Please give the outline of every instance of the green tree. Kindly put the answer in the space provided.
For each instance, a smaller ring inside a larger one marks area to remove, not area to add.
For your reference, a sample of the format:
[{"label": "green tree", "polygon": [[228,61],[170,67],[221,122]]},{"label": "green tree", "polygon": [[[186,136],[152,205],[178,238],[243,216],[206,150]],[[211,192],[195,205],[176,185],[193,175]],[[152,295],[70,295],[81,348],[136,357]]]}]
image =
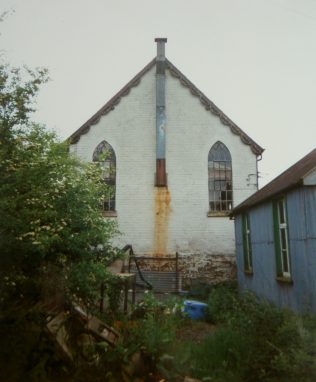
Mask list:
[{"label": "green tree", "polygon": [[[67,142],[61,142],[53,132],[49,132],[42,126],[32,123],[31,118],[37,94],[41,85],[47,81],[47,72],[43,69],[32,70],[11,68],[7,65],[0,64],[0,276],[0,329],[0,379],[13,381],[28,380],[46,380],[46,374],[55,371],[57,357],[55,350],[43,335],[46,324],[46,316],[50,314],[50,307],[64,309],[67,301],[79,300],[85,307],[94,308],[101,282],[107,280],[115,286],[117,280],[107,272],[107,265],[121,253],[110,245],[110,240],[117,231],[116,225],[103,217],[100,206],[106,194],[112,191],[101,180],[101,170],[96,163],[92,164],[82,163],[69,153]],[[62,375],[64,369],[62,362],[59,371]]]},{"label": "green tree", "polygon": [[[110,240],[117,230],[114,223],[103,218],[100,209],[101,201],[109,190],[101,180],[100,169],[95,165],[82,163],[68,153],[68,144],[59,141],[54,133],[46,131],[44,127],[32,123],[29,116],[34,109],[34,101],[41,84],[47,81],[47,73],[42,68],[34,71],[27,70],[11,69],[6,65],[0,65],[0,159],[1,180],[0,189],[0,263],[2,286],[20,296],[25,282],[34,281],[47,265],[53,265],[64,272],[84,261],[105,266],[117,252],[108,250]],[[108,258],[92,250],[101,244],[107,248]],[[105,275],[101,272],[100,277]]]}]

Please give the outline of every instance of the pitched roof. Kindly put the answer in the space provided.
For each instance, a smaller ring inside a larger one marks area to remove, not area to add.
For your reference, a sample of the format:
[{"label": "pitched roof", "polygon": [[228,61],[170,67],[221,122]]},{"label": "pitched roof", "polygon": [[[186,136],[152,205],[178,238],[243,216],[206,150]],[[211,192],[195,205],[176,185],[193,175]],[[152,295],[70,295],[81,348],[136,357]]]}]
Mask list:
[{"label": "pitched roof", "polygon": [[[166,58],[166,63],[171,75],[179,79],[182,84],[188,88],[194,96],[198,97],[202,105],[213,114],[217,116],[224,125],[228,126],[233,133],[240,136],[243,143],[249,145],[254,154],[259,155],[265,150],[255,142],[232,121],[210,100],[186,77],[168,60]],[[100,118],[114,109],[124,96],[128,95],[131,89],[139,84],[142,77],[156,64],[156,58],[154,58],[129,82],[113,97],[85,123],[67,139],[73,144],[79,141],[80,137],[88,132],[91,126],[99,122]]]},{"label": "pitched roof", "polygon": [[316,168],[316,148],[308,154],[269,183],[261,189],[233,209],[231,216],[236,215],[245,210],[255,205],[258,205],[287,191],[303,184],[303,178],[311,171]]}]

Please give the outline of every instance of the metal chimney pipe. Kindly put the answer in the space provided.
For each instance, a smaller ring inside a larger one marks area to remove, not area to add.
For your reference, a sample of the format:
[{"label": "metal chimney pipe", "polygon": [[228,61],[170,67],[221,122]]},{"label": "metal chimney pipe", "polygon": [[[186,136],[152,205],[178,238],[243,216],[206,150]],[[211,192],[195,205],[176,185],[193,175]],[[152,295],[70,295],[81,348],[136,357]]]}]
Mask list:
[{"label": "metal chimney pipe", "polygon": [[165,50],[165,44],[168,40],[165,38],[156,38],[155,41],[157,44],[156,73],[156,176],[155,185],[158,187],[167,187],[166,160],[165,155],[166,127],[166,115],[165,108],[166,110],[165,99],[165,69],[166,65]]}]

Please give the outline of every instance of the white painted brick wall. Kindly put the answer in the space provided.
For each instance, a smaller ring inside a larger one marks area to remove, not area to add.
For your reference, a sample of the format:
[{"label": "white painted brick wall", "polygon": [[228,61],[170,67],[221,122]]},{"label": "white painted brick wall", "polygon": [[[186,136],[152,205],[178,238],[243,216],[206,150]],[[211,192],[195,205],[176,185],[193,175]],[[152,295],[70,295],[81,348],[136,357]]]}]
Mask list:
[{"label": "white painted brick wall", "polygon": [[[219,140],[227,146],[231,153],[233,166],[233,178],[234,206],[255,192],[254,177],[248,186],[247,175],[256,173],[256,157],[248,146],[243,143],[238,135],[234,135],[229,128],[221,123],[218,117],[206,110],[195,96],[167,71],[166,86],[166,113],[167,117],[166,140],[166,159],[168,178],[168,186],[171,196],[171,210],[169,218],[167,240],[167,253],[178,251],[182,253],[235,254],[234,235],[234,223],[226,217],[207,217],[208,207],[208,153],[213,144]],[[98,124],[92,126],[87,134],[82,135],[79,141],[70,150],[84,160],[91,161],[94,149],[103,140],[109,141],[115,151],[117,160],[117,179],[116,200],[119,228],[123,234],[118,244],[132,244],[136,254],[150,254],[154,253],[155,195],[154,179],[155,169],[155,71],[153,67],[142,79],[140,84],[132,89],[111,112],[101,118]]]}]

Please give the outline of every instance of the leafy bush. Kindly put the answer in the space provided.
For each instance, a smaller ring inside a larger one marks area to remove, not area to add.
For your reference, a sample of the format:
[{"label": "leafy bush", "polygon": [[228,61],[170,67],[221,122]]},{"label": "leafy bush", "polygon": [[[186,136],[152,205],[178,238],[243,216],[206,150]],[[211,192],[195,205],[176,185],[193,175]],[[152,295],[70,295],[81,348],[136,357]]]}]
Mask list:
[{"label": "leafy bush", "polygon": [[214,286],[210,291],[207,301],[208,306],[207,309],[208,318],[211,322],[215,323],[219,323],[224,322],[229,320],[229,319],[239,307],[239,297],[237,288],[236,284],[228,283],[223,283]]},{"label": "leafy bush", "polygon": [[316,379],[316,365],[313,353],[315,349],[315,341],[311,341],[311,335],[305,327],[303,321],[292,312],[278,309],[266,301],[260,301],[250,294],[246,294],[239,299],[235,290],[219,287],[211,292],[209,300],[209,310],[211,318],[214,322],[220,323],[220,328],[198,345],[191,345],[191,374],[199,378],[210,377],[217,381],[307,381],[312,381]]},{"label": "leafy bush", "polygon": [[97,303],[100,297],[100,287],[101,283],[106,283],[106,294],[111,294],[111,290],[114,289],[115,296],[111,296],[110,303],[111,310],[116,311],[120,301],[120,289],[121,291],[120,279],[116,276],[108,272],[107,267],[102,262],[91,259],[89,260],[84,260],[73,265],[70,270],[69,275],[69,284],[72,300],[75,301],[90,311],[94,311]]},{"label": "leafy bush", "polygon": [[149,292],[144,294],[144,298],[143,301],[139,303],[135,310],[136,314],[136,317],[140,315],[140,311],[142,317],[132,332],[136,342],[139,343],[144,352],[153,359],[158,359],[160,355],[167,351],[170,344],[174,341],[176,334],[176,329],[181,323],[177,314],[177,305],[175,299],[170,299],[163,302],[160,301],[154,297],[153,293]]},{"label": "leafy bush", "polygon": [[97,262],[102,267],[104,261],[92,248],[102,244],[109,247],[109,242],[118,229],[113,221],[103,219],[100,209],[101,202],[109,191],[105,183],[101,181],[101,169],[96,165],[82,163],[73,156],[69,155],[67,142],[60,142],[54,134],[31,122],[30,117],[39,86],[47,80],[46,70],[29,71],[24,72],[0,63],[0,170],[1,174],[0,193],[0,287],[3,292],[0,301],[4,307],[6,302],[29,297],[35,301],[46,280],[41,276],[47,274],[46,267],[56,267],[56,272],[65,274],[65,285],[67,278],[66,270],[72,269],[73,273],[84,275],[82,264],[89,265],[89,275],[92,265],[97,272]]},{"label": "leafy bush", "polygon": [[293,381],[311,382],[316,380],[316,322],[315,317],[300,317],[289,311],[279,309],[265,301],[257,299],[254,295],[247,293],[239,297],[236,288],[230,285],[213,287],[210,293],[208,304],[211,321],[216,323],[216,327],[203,339],[199,342],[179,338],[175,341],[169,354],[173,354],[172,366],[167,370],[158,363],[158,368],[162,371],[162,375],[169,381],[177,381],[180,376],[189,375],[204,381],[227,382],[272,382]]},{"label": "leafy bush", "polygon": [[[35,322],[35,316],[29,314],[35,305],[44,306],[47,302],[43,296],[50,298],[51,307],[69,291],[68,298],[72,299],[74,294],[88,305],[94,302],[100,287],[100,281],[110,279],[105,269],[108,262],[118,254],[110,246],[111,239],[117,232],[117,227],[114,222],[102,216],[100,205],[110,190],[101,180],[101,169],[96,165],[83,163],[68,153],[68,142],[61,142],[54,134],[31,122],[30,115],[34,108],[34,101],[41,84],[47,81],[46,70],[25,71],[0,63],[0,171],[1,175],[0,190],[0,299],[1,319],[6,329],[1,332],[2,343],[9,343],[15,331],[14,346],[3,347],[10,352],[13,362],[3,363],[2,375],[11,364],[14,375],[14,359],[23,374],[23,367],[27,368],[34,352],[32,337],[28,338],[26,332],[34,327],[34,341],[44,328]],[[45,352],[38,359],[38,365],[43,365],[42,371],[45,367]],[[102,254],[94,250],[101,244],[107,249]],[[28,317],[23,328],[21,322],[14,317]],[[112,302],[119,300],[112,295]]]}]

